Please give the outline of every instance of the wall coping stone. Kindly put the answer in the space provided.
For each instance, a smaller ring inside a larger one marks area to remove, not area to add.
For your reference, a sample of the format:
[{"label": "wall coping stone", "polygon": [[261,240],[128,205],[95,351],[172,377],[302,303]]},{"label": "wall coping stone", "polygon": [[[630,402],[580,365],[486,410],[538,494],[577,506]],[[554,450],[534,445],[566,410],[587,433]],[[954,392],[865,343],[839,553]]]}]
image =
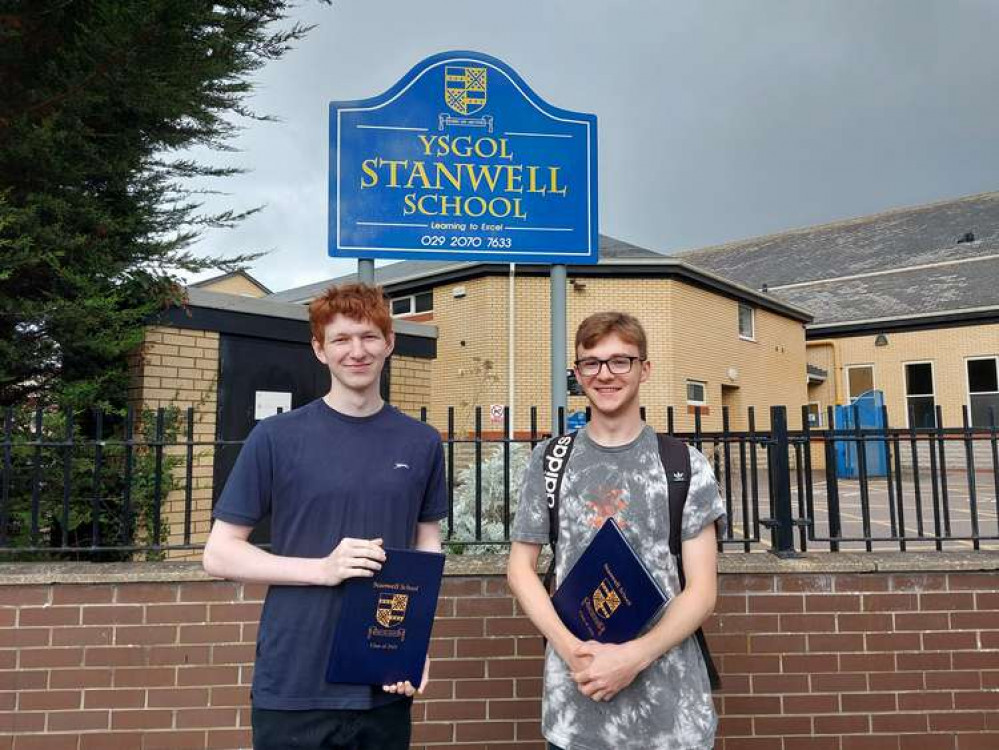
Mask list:
[{"label": "wall coping stone", "polygon": [[[718,566],[720,575],[756,574],[900,573],[921,572],[968,572],[999,571],[999,551],[978,551],[946,552],[825,552],[807,553],[793,559],[782,559],[767,553],[726,553],[720,556]],[[116,563],[63,562],[59,563],[0,563],[0,586],[25,585],[128,583],[140,582],[179,582],[220,580],[207,575],[198,562],[150,562]],[[447,561],[444,575],[454,577],[505,575],[507,554],[486,555],[450,555]],[[539,571],[547,568],[547,555],[539,559]]]}]

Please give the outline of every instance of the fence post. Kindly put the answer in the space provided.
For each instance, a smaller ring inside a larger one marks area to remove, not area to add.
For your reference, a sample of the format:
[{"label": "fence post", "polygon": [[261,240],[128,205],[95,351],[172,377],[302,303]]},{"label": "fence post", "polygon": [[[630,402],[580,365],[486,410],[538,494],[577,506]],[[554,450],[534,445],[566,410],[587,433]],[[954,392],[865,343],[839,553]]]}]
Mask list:
[{"label": "fence post", "polygon": [[825,440],[825,468],[826,490],[830,544],[830,551],[836,552],[840,550],[838,538],[842,537],[837,468],[837,455],[835,435],[836,426],[834,406],[828,405],[827,410],[827,420]]},{"label": "fence post", "polygon": [[770,488],[775,518],[771,520],[772,553],[783,558],[795,556],[792,513],[789,456],[789,443],[786,406],[771,406],[771,429],[772,439],[769,458],[770,472]]}]

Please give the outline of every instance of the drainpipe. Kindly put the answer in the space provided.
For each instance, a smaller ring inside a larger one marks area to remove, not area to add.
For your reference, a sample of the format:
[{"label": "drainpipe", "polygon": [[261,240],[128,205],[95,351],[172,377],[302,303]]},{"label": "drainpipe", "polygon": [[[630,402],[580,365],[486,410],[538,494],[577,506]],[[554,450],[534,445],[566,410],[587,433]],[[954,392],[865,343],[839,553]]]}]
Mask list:
[{"label": "drainpipe", "polygon": [[507,440],[512,440],[515,433],[515,346],[515,263],[509,263],[508,303],[508,394],[507,401],[509,412]]},{"label": "drainpipe", "polygon": [[835,404],[840,405],[844,403],[841,399],[839,373],[841,368],[839,348],[835,339],[831,339],[806,341],[806,354],[808,348],[812,347],[827,346],[831,347],[833,355],[833,372],[832,374]]}]

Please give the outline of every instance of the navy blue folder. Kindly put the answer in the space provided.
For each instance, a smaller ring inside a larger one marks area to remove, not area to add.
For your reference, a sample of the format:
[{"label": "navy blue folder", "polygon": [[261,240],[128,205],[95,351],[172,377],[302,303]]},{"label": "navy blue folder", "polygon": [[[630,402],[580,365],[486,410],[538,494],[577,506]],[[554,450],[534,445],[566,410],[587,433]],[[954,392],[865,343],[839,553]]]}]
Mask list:
[{"label": "navy blue folder", "polygon": [[372,685],[385,685],[407,680],[415,687],[419,686],[428,649],[444,566],[444,554],[388,548],[382,569],[373,578],[353,578],[345,582],[341,613],[336,627],[326,673],[327,682]]},{"label": "navy blue folder", "polygon": [[610,518],[601,527],[559,586],[552,598],[554,608],[567,628],[578,638],[606,643],[622,643],[632,640],[642,633],[650,622],[669,601],[669,597],[660,587],[622,533],[614,519]]}]

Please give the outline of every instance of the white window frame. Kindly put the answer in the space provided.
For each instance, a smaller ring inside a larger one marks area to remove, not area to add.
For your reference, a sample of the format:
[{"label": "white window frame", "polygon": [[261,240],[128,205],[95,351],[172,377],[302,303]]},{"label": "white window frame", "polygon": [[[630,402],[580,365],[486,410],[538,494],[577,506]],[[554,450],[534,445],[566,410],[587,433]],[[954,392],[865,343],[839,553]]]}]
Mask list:
[{"label": "white window frame", "polygon": [[390,298],[390,304],[393,310],[396,302],[398,301],[407,300],[409,301],[409,307],[408,312],[399,312],[401,313],[392,312],[392,317],[400,317],[417,314],[425,314],[433,311],[433,306],[431,300],[431,309],[417,313],[415,311],[417,294],[412,294],[393,298]]},{"label": "white window frame", "polygon": [[810,424],[810,427],[817,428],[824,427],[824,413],[822,407],[822,403],[819,401],[811,401],[806,403],[809,406],[816,406],[816,413],[817,419],[814,424]]},{"label": "white window frame", "polygon": [[853,397],[850,393],[850,379],[849,374],[851,370],[858,369],[871,369],[872,390],[877,390],[876,369],[874,363],[865,363],[863,364],[844,365],[844,391],[852,404]]},{"label": "white window frame", "polygon": [[[390,303],[392,307],[392,317],[399,317],[413,314],[413,310],[415,309],[415,295],[400,296],[402,297],[391,298]],[[408,311],[404,312],[395,312],[395,306],[397,302],[401,302],[405,300],[409,301]]]},{"label": "white window frame", "polygon": [[[936,369],[933,361],[929,360],[902,361],[902,379],[905,408],[905,420],[907,428],[911,427],[910,418],[909,400],[911,397],[924,398],[928,396],[932,397],[933,403],[934,425],[936,421]],[[908,392],[907,365],[929,364],[931,368],[931,382],[932,392],[928,394],[918,394],[910,395]]]},{"label": "white window frame", "polygon": [[[707,382],[693,379],[687,379],[685,382],[685,388],[686,404],[693,406],[707,406]],[[700,385],[703,392],[703,400],[690,400],[688,387],[692,384]]]},{"label": "white window frame", "polygon": [[[965,363],[964,370],[966,385],[966,403],[969,422],[973,424],[970,384],[970,375],[968,371],[968,363],[972,361],[979,361],[992,360],[995,364],[997,375],[997,384],[999,384],[999,355],[983,355],[981,356],[971,356],[965,357]],[[999,391],[977,391],[976,394],[984,394],[989,395],[999,393]],[[999,424],[999,414],[996,414],[997,422]]]},{"label": "white window frame", "polygon": [[[755,334],[755,309],[753,306],[743,303],[739,303],[738,306],[737,319],[737,323],[739,331],[739,339],[747,341],[756,341]],[[749,310],[750,314],[750,333],[748,336],[743,334],[741,323],[741,312],[743,308]]]}]

